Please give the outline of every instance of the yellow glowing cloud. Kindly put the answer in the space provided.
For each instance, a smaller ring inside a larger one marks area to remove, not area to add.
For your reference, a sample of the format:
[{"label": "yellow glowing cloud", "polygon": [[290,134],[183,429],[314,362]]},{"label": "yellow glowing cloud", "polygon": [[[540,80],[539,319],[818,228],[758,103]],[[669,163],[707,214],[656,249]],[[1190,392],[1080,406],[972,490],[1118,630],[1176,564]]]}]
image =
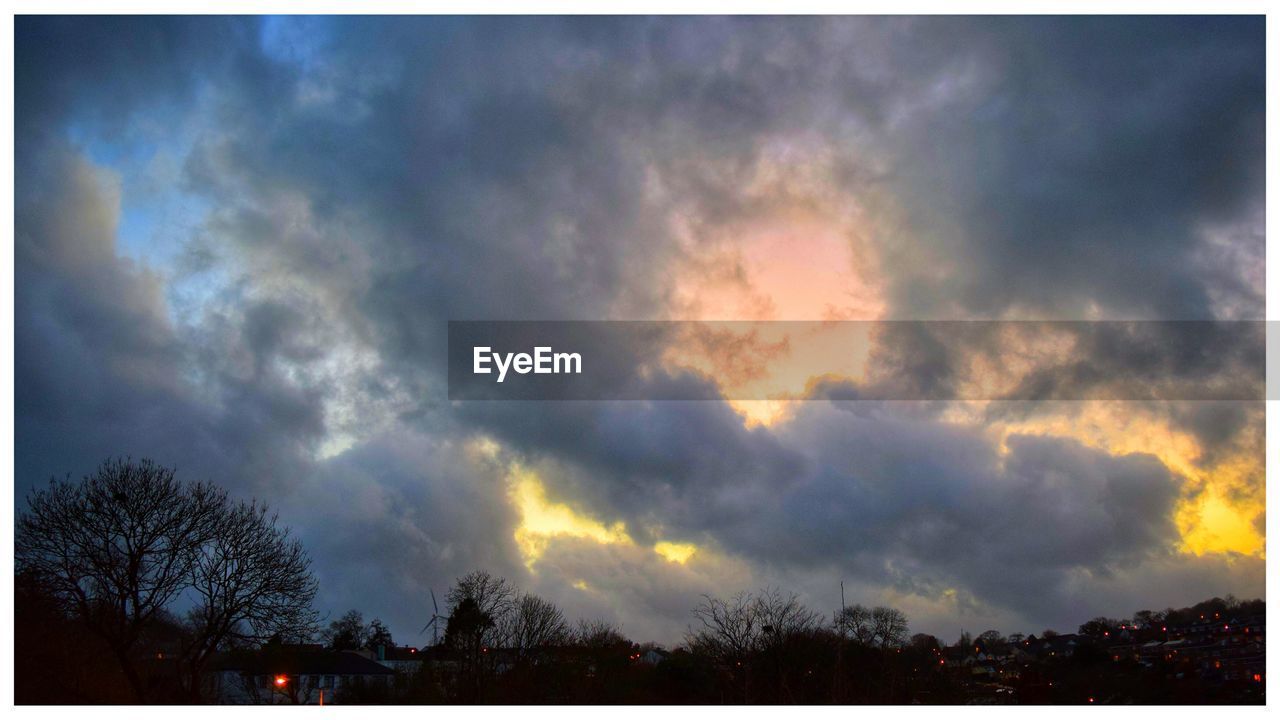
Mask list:
[{"label": "yellow glowing cloud", "polygon": [[[1003,450],[1009,436],[1019,434],[1070,438],[1113,455],[1144,453],[1156,456],[1165,466],[1188,481],[1173,518],[1181,534],[1180,551],[1197,554],[1233,552],[1263,557],[1266,539],[1252,521],[1265,510],[1264,469],[1261,456],[1240,448],[1207,465],[1201,464],[1202,449],[1194,436],[1176,428],[1167,420],[1135,403],[1093,401],[1061,404],[1061,412],[1039,415],[1030,419],[990,424],[989,431]],[[957,403],[947,417],[950,421],[965,424],[979,423],[987,403]]]},{"label": "yellow glowing cloud", "polygon": [[797,401],[793,400],[730,400],[726,403],[741,417],[745,426],[749,428],[758,426],[769,427],[789,419],[792,415]]},{"label": "yellow glowing cloud", "polygon": [[[635,545],[623,522],[606,524],[563,503],[549,500],[543,481],[536,472],[513,463],[510,467],[507,477],[510,498],[520,516],[520,521],[514,532],[514,537],[526,566],[532,570],[556,538],[570,538],[590,540],[603,545]],[[654,544],[653,551],[669,561],[684,564],[699,550],[693,543],[677,543],[662,541]],[[572,584],[580,590],[589,589],[585,581],[579,580]]]},{"label": "yellow glowing cloud", "polygon": [[[686,253],[676,275],[671,313],[673,319],[732,321],[860,319],[881,319],[887,309],[873,236],[884,222],[893,227],[894,203],[886,197],[850,198],[836,179],[831,151],[819,146],[792,139],[763,146],[759,162],[738,186],[741,206],[751,211],[712,222],[697,213],[676,212],[669,220]],[[991,422],[984,414],[987,402],[955,403],[950,421],[985,429],[1000,449],[1012,433],[1071,438],[1111,454],[1150,453],[1187,481],[1174,517],[1181,534],[1180,551],[1197,554],[1235,552],[1263,556],[1266,537],[1255,522],[1265,510],[1265,471],[1260,450],[1239,448],[1206,461],[1195,437],[1136,404],[1092,402],[1051,413],[1039,411],[1033,419]],[[851,346],[846,339],[796,336],[762,327],[732,337],[681,343],[663,359],[670,365],[697,369],[712,377],[746,426],[771,426],[791,419],[810,379],[820,376],[868,381],[867,344]],[[1046,332],[1044,327],[1012,324],[1002,329],[1000,354],[976,354],[958,380],[960,392],[969,397],[996,397],[1015,390],[1030,372],[1070,358],[1076,346],[1069,332]],[[946,272],[935,257],[918,265]]]},{"label": "yellow glowing cloud", "polygon": [[1254,514],[1250,508],[1243,508],[1225,498],[1215,489],[1210,489],[1200,497],[1184,501],[1176,516],[1176,520],[1182,535],[1184,550],[1198,554],[1221,552],[1236,552],[1261,556],[1264,552],[1264,540],[1248,517]]},{"label": "yellow glowing cloud", "polygon": [[550,540],[556,537],[569,537],[590,539],[602,544],[633,543],[623,523],[617,522],[609,526],[575,511],[567,505],[549,501],[542,482],[535,473],[518,466],[513,466],[509,476],[511,498],[521,516],[521,521],[515,532],[515,539],[527,565],[531,568],[544,553]]},{"label": "yellow glowing cloud", "polygon": [[696,545],[689,543],[677,543],[664,541],[654,544],[654,551],[669,561],[680,564],[685,564],[697,551]]}]

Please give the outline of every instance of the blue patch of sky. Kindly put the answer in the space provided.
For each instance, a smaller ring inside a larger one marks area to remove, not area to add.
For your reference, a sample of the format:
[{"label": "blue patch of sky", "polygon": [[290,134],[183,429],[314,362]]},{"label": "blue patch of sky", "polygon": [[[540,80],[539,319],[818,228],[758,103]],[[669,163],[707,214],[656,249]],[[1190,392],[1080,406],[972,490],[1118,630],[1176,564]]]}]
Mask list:
[{"label": "blue patch of sky", "polygon": [[295,65],[304,71],[313,69],[324,61],[327,47],[335,35],[336,25],[334,18],[322,17],[270,16],[262,18],[259,28],[259,42],[263,53],[274,60]]},{"label": "blue patch of sky", "polygon": [[182,130],[183,120],[174,117],[173,122],[153,118],[148,124],[158,123],[180,131],[175,133],[151,132],[139,127],[107,137],[95,129],[73,124],[68,129],[69,138],[93,163],[114,173],[120,178],[121,204],[117,243],[117,253],[157,268],[170,267],[181,252],[191,234],[207,213],[209,206],[205,199],[184,190],[182,180],[182,164],[192,148],[194,140],[190,132]]},{"label": "blue patch of sky", "polygon": [[[116,243],[116,253],[165,278],[171,319],[178,323],[197,321],[202,309],[217,305],[231,280],[218,260],[193,251],[201,246],[193,244],[214,205],[206,198],[184,187],[183,166],[202,134],[211,130],[205,119],[213,115],[200,112],[200,104],[209,96],[199,91],[192,106],[157,103],[145,113],[137,113],[124,122],[100,123],[91,114],[66,126],[67,139],[96,165],[111,172],[120,180],[120,204]],[[334,37],[335,18],[263,17],[259,24],[261,51],[277,62],[293,65],[303,74],[324,68],[326,44]]]},{"label": "blue patch of sky", "polygon": [[224,280],[216,270],[191,273],[189,251],[213,205],[204,197],[185,188],[182,167],[204,129],[198,109],[167,107],[146,115],[131,117],[127,123],[106,127],[75,121],[68,124],[66,134],[73,145],[96,165],[114,174],[119,179],[120,203],[116,242],[116,253],[165,278],[171,318],[177,323],[190,318],[191,311],[216,294]]}]

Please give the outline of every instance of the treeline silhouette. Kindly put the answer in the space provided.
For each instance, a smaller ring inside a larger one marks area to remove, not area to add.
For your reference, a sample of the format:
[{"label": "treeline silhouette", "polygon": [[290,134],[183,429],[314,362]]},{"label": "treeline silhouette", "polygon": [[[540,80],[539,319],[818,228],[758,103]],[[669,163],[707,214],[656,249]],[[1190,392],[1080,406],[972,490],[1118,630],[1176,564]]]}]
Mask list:
[{"label": "treeline silhouette", "polygon": [[181,483],[173,470],[148,460],[108,459],[82,482],[51,480],[47,487],[30,494],[15,527],[15,637],[24,669],[39,661],[44,667],[18,674],[18,697],[38,702],[200,701],[201,678],[212,656],[228,648],[257,644],[272,638],[312,636],[318,619],[312,605],[317,589],[306,550],[263,504],[231,500],[226,491],[206,483]]},{"label": "treeline silhouette", "polygon": [[[344,703],[962,703],[976,698],[971,664],[1002,653],[1027,658],[1015,676],[985,681],[982,692],[1016,692],[1021,702],[1083,702],[1087,701],[1184,702],[1238,700],[1180,671],[1176,663],[1141,664],[1113,653],[1113,648],[1169,638],[1169,627],[1219,622],[1223,615],[1265,615],[1265,602],[1214,598],[1188,608],[1141,612],[1128,619],[1095,618],[1081,625],[1068,653],[1054,653],[1056,632],[1006,636],[993,629],[947,643],[929,634],[910,634],[906,616],[895,608],[849,605],[830,615],[808,608],[795,595],[773,587],[725,598],[706,596],[693,608],[683,643],[672,649],[634,642],[616,624],[600,619],[569,620],[555,604],[482,570],[458,578],[446,594],[437,643],[407,651],[414,657],[387,682],[345,684],[329,701]],[[80,482],[56,481],[30,495],[16,526],[15,629],[15,696],[18,703],[183,703],[219,701],[204,680],[215,659],[246,653],[271,658],[301,651],[358,652],[375,659],[397,646],[387,625],[353,610],[325,624],[312,607],[317,587],[306,552],[266,508],[255,502],[237,502],[212,485],[178,483],[173,470],[148,461],[110,460]]]}]

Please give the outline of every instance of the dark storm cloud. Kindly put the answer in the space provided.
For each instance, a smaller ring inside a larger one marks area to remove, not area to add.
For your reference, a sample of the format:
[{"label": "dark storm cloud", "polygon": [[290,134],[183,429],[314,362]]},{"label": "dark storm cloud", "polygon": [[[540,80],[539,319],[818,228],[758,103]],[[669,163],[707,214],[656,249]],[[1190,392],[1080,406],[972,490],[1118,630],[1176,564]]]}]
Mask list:
[{"label": "dark storm cloud", "polygon": [[[922,142],[898,154],[900,189],[912,197],[908,222],[918,239],[947,245],[941,261],[956,263],[946,278],[935,283],[907,263],[921,256],[904,248],[895,293],[903,314],[966,314],[1080,318],[1096,303],[1106,317],[1182,319],[1214,318],[1201,262],[1194,262],[1202,226],[1247,218],[1260,227],[1264,108],[1263,27],[1253,18],[1038,18],[967,23],[966,56],[976,63],[973,82],[946,112],[914,115],[902,137]],[[1250,289],[1241,316],[1259,318],[1262,310],[1261,286]],[[1250,234],[1239,241],[1261,259],[1262,237]]]},{"label": "dark storm cloud", "polygon": [[[207,385],[203,390],[191,386],[185,373],[211,358],[173,326],[166,310],[165,280],[158,272],[117,256],[120,190],[112,175],[92,165],[66,137],[71,130],[117,138],[135,137],[132,125],[142,116],[181,111],[225,58],[226,49],[245,42],[252,26],[231,20],[27,18],[17,20],[15,111],[18,138],[16,163],[15,334],[16,391],[18,496],[51,474],[86,472],[109,454],[149,455],[200,472],[238,470],[249,457],[263,470],[290,460],[292,434],[273,435],[253,430],[264,425],[300,430],[304,436],[316,429],[301,398],[285,398],[265,387]],[[226,402],[238,408],[234,418],[209,407]]]},{"label": "dark storm cloud", "polygon": [[707,520],[752,518],[771,505],[770,494],[784,489],[803,473],[806,458],[762,428],[744,429],[741,418],[721,402],[645,402],[623,403],[567,402],[524,402],[520,403],[480,403],[461,406],[459,416],[530,459],[550,462],[555,471],[540,473],[558,495],[573,498],[602,517],[625,519],[634,532],[649,540],[646,529],[658,522],[685,539],[704,536]]},{"label": "dark storm cloud", "polygon": [[814,402],[802,404],[794,418],[778,431],[744,430],[737,416],[711,403],[523,403],[522,412],[487,412],[487,429],[524,452],[546,453],[563,464],[542,475],[557,489],[602,517],[623,519],[635,531],[659,520],[669,537],[712,541],[720,548],[769,567],[806,570],[920,592],[963,587],[984,603],[1031,617],[1063,617],[1090,602],[1069,583],[1074,575],[1108,576],[1165,556],[1179,536],[1170,516],[1184,483],[1151,455],[1112,456],[1065,439],[1013,436],[1003,458],[980,431],[942,423],[913,404],[862,403],[846,406]]},{"label": "dark storm cloud", "polygon": [[21,132],[27,134],[39,132],[41,123],[52,123],[54,131],[72,115],[79,121],[93,120],[120,131],[139,109],[160,105],[175,107],[189,101],[211,69],[226,61],[227,50],[243,44],[255,32],[253,23],[231,18],[152,17],[143,19],[120,16],[92,18],[23,16],[16,19],[17,37],[15,71],[15,112]]},{"label": "dark storm cloud", "polygon": [[[646,203],[646,183],[653,171],[667,179],[699,224],[747,211],[734,193],[766,137],[804,131],[833,136],[852,190],[893,188],[910,232],[884,251],[897,315],[1082,315],[1095,305],[1105,314],[1175,318],[1213,316],[1195,258],[1201,226],[1249,216],[1260,186],[1261,66],[1257,22],[1235,20],[1094,22],[1047,20],[833,23],[552,21],[402,24],[394,29],[363,23],[333,31],[316,52],[333,54],[325,72],[268,60],[244,61],[219,110],[236,129],[199,145],[188,168],[193,187],[219,198],[220,242],[260,243],[280,237],[269,200],[300,193],[320,236],[275,248],[262,260],[319,276],[323,286],[355,285],[342,301],[370,327],[385,361],[419,366],[441,355],[440,319],[561,319],[653,315],[669,288],[660,271],[675,252],[661,219],[671,205]],[[266,102],[312,85],[320,84],[329,98],[315,104]],[[358,244],[371,265],[351,268],[327,249]],[[935,85],[945,106],[912,112],[909,104]],[[884,52],[883,68],[853,52],[864,44]],[[342,69],[343,61],[375,67],[370,79]],[[934,258],[932,266],[902,265],[899,258]],[[950,268],[939,281],[921,279],[939,267]]]},{"label": "dark storm cloud", "polygon": [[948,431],[935,426],[880,417],[870,420],[830,411],[800,418],[791,431],[812,439],[815,456],[823,458],[826,466],[785,503],[776,534],[759,539],[762,544],[782,548],[793,545],[786,562],[803,563],[807,550],[786,541],[798,535],[826,551],[809,557],[841,557],[838,548],[855,548],[849,559],[860,566],[880,566],[892,581],[891,563],[909,566],[912,578],[965,588],[986,602],[1013,607],[1031,618],[1060,610],[1061,605],[1080,602],[1065,585],[1072,572],[1110,574],[1162,554],[1178,536],[1170,516],[1182,483],[1151,455],[1114,457],[1067,440],[1015,436],[1008,440],[1009,455],[1000,459],[990,444],[966,431]]},{"label": "dark storm cloud", "polygon": [[[431,611],[429,589],[441,600],[452,580],[480,567],[520,582],[528,581],[509,530],[517,520],[506,501],[502,473],[477,472],[474,461],[460,447],[417,434],[394,433],[317,467],[303,490],[281,501],[281,510],[296,521],[303,540],[317,562],[322,604],[337,613],[353,607],[393,623],[398,632],[417,631],[428,621]],[[425,642],[422,637],[400,636],[400,642]]]},{"label": "dark storm cloud", "polygon": [[[603,519],[626,518],[642,540],[649,525],[738,554],[765,578],[773,567],[843,568],[867,580],[933,593],[948,586],[1033,617],[1072,600],[1071,578],[1110,573],[1121,563],[1159,563],[1174,534],[1169,519],[1180,481],[1147,456],[1110,457],[1063,440],[1014,439],[1002,461],[984,437],[942,425],[918,410],[837,412],[815,402],[783,428],[749,430],[721,403],[449,407],[444,388],[445,320],[662,318],[677,291],[673,270],[728,221],[760,210],[743,188],[767,163],[765,146],[800,136],[832,157],[838,198],[889,198],[876,257],[893,317],[1258,317],[1262,294],[1240,267],[1261,262],[1263,23],[1258,19],[668,19],[159,20],[19,18],[16,29],[16,454],[18,494],[50,474],[86,471],[108,454],[147,455],[283,506],[315,554],[331,611],[387,587],[386,615],[406,630],[417,621],[423,588],[475,564],[518,575],[504,487],[463,459],[460,438],[490,434],[535,466],[560,470],[545,480]],[[181,190],[208,202],[179,266],[157,270],[119,256],[113,179],[86,158],[164,141],[175,126],[195,128],[182,156]],[[661,578],[618,590],[658,615],[687,605],[654,596],[706,582]],[[1226,415],[1179,414],[1203,436],[1229,443],[1253,422]],[[921,382],[948,382],[945,355],[916,353]],[[558,561],[578,570],[610,559],[581,549]],[[1224,260],[1205,233],[1236,250]],[[326,457],[336,435],[352,449]],[[692,239],[672,237],[677,215]],[[176,287],[191,307],[174,312]]]},{"label": "dark storm cloud", "polygon": [[[314,441],[322,429],[317,390],[298,387],[263,369],[266,358],[285,349],[273,341],[268,319],[252,307],[245,312],[260,319],[230,329],[207,325],[197,334],[187,334],[174,327],[167,315],[160,276],[114,254],[117,202],[108,177],[62,147],[47,147],[40,171],[22,175],[17,213],[15,345],[16,389],[18,495],[52,475],[87,472],[108,455],[152,456],[198,475],[256,479],[260,488],[294,472],[298,448]],[[229,371],[237,351],[243,351],[250,367],[243,373]],[[203,382],[194,388],[187,373],[199,374]]]}]

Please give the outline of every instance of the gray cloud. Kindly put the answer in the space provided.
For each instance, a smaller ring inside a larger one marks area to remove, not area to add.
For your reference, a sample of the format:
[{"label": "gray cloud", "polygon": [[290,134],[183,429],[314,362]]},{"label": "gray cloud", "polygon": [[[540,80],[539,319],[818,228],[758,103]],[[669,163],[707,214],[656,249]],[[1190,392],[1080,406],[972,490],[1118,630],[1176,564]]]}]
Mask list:
[{"label": "gray cloud", "polygon": [[[313,550],[330,611],[357,604],[410,630],[428,587],[478,564],[509,574],[584,612],[636,613],[636,630],[669,633],[696,592],[778,578],[820,592],[839,573],[861,585],[932,598],[949,588],[1011,622],[1067,621],[1143,597],[1133,584],[1261,593],[1261,570],[1229,571],[1212,559],[1171,558],[1171,512],[1183,481],[1148,456],[1111,457],[1061,439],[1014,439],[1005,458],[978,431],[944,423],[927,407],[807,405],[789,424],[751,430],[723,403],[450,406],[444,399],[445,320],[664,318],[681,289],[674,269],[725,241],[725,227],[766,214],[771,202],[743,189],[792,153],[827,158],[820,178],[773,179],[772,201],[876,206],[862,239],[893,317],[1258,318],[1263,296],[1251,269],[1262,258],[1263,24],[1260,19],[416,19],[192,20],[19,18],[15,51],[17,127],[15,396],[17,495],[50,474],[87,471],[108,454],[148,455],[279,505]],[[549,489],[603,520],[624,519],[641,542],[663,533],[716,548],[731,560],[702,572],[622,548],[569,543],[535,575],[525,570],[511,541],[512,511],[493,469],[475,468],[460,448],[484,434],[544,472]],[[117,155],[145,156],[183,126],[192,138],[179,148],[181,191],[199,199],[180,260],[166,267],[128,258],[117,244],[122,202],[109,168]],[[1244,441],[1261,416],[1235,407],[1167,410],[1215,449]],[[573,591],[565,583],[592,572],[597,594]]]},{"label": "gray cloud", "polygon": [[[1082,318],[1096,305],[1104,318],[1203,319],[1215,317],[1200,263],[1192,262],[1205,224],[1248,218],[1258,228],[1263,113],[1260,25],[1250,19],[1041,19],[979,22],[967,45],[974,69],[943,111],[914,115],[904,139],[915,143],[902,154],[898,189],[912,197],[908,236],[946,247],[938,261],[952,266],[940,283],[928,280],[929,267],[907,267],[918,254],[908,247],[896,269],[898,300],[905,313]],[[1261,318],[1261,286],[1257,286],[1241,316]],[[1257,257],[1259,236],[1238,241]]]}]

